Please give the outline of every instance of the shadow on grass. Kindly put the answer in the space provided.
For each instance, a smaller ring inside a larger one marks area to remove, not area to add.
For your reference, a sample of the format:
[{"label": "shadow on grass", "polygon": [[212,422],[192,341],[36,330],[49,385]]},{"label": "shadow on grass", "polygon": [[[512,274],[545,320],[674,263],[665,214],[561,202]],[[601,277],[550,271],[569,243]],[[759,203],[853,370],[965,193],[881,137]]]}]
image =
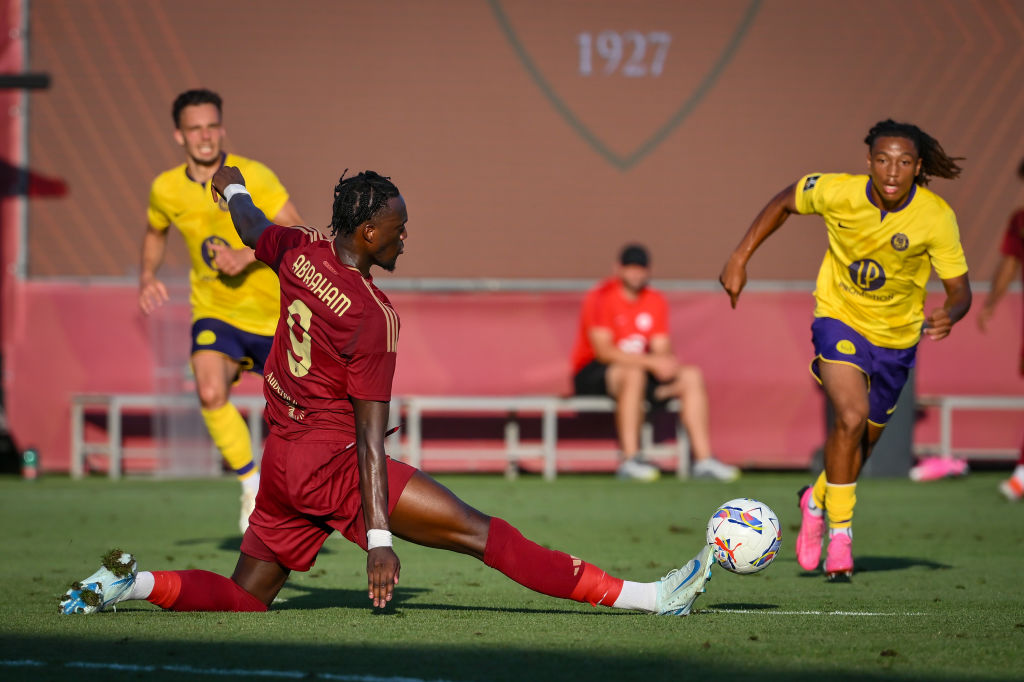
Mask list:
[{"label": "shadow on grass", "polygon": [[[920,567],[932,570],[946,570],[954,568],[950,565],[922,558],[906,557],[857,556],[854,562],[854,576],[861,573],[903,570]],[[799,578],[822,578],[823,574],[821,570],[801,571]],[[842,580],[837,578],[836,582],[849,582],[849,579]]]},{"label": "shadow on grass", "polygon": [[[546,681],[755,679],[759,682],[843,680],[861,682],[880,682],[893,678],[887,670],[865,673],[813,668],[795,661],[792,666],[773,668],[753,657],[745,664],[730,655],[729,645],[698,640],[681,643],[669,652],[610,652],[598,646],[581,649],[510,646],[494,624],[481,625],[480,642],[467,643],[404,644],[399,641],[346,643],[287,642],[280,639],[258,642],[218,641],[215,623],[199,624],[210,629],[209,641],[162,640],[73,635],[58,637],[0,636],[0,669],[5,680],[72,680],[83,682],[137,679],[152,681],[223,679],[300,679],[383,680],[399,678],[406,680]],[[247,622],[259,622],[266,614],[250,614]],[[926,679],[913,675],[903,679]],[[931,676],[927,679],[954,679]]]},{"label": "shadow on grass", "polygon": [[730,602],[726,603],[705,604],[703,608],[721,611],[764,611],[768,612],[779,608],[779,604],[755,603]]},{"label": "shadow on grass", "polygon": [[930,560],[912,557],[857,556],[855,560],[855,572],[869,572],[901,570],[918,567],[922,567],[934,570],[952,569],[951,565],[941,563]]},{"label": "shadow on grass", "polygon": [[[430,589],[398,586],[392,601],[385,609],[376,612],[379,616],[401,615],[402,611],[432,611],[509,613],[539,615],[561,615],[614,617],[637,616],[636,612],[620,610],[612,611],[602,610],[514,608],[498,606],[482,606],[453,604],[449,602],[437,603],[421,600],[435,591]],[[313,610],[339,608],[352,608],[364,613],[369,606],[367,591],[330,588],[322,589],[305,584],[287,583],[285,590],[291,592],[284,601],[273,604],[272,611]]]}]

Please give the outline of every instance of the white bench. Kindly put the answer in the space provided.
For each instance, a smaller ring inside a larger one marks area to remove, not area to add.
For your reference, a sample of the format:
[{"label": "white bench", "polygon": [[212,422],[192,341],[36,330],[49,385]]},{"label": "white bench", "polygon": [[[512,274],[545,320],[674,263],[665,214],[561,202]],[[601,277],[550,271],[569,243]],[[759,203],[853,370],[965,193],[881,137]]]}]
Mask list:
[{"label": "white bench", "polygon": [[[419,468],[423,460],[423,443],[422,422],[425,413],[471,415],[501,414],[506,416],[503,455],[506,461],[506,477],[516,477],[520,457],[541,456],[543,463],[543,477],[551,481],[557,476],[558,462],[558,417],[564,415],[586,413],[614,413],[615,403],[611,398],[600,396],[468,396],[406,395],[398,399],[405,421],[405,438],[389,448],[389,452],[396,453],[412,466]],[[641,451],[652,456],[670,454],[676,456],[676,473],[679,478],[687,478],[689,474],[689,440],[684,427],[675,418],[676,436],[674,443],[659,445],[654,444],[653,425],[648,421],[644,422],[641,437]],[[531,445],[524,444],[521,439],[520,418],[529,415],[539,415],[541,422],[541,438],[539,444]],[[676,413],[679,408],[678,400],[672,400],[665,409]]]},{"label": "white bench", "polygon": [[[393,396],[388,427],[399,426],[404,416],[405,430],[387,437],[386,447],[389,454],[420,469],[423,461],[422,421],[425,413],[472,415],[505,414],[504,446],[500,453],[506,460],[506,477],[517,476],[519,458],[540,456],[543,461],[543,477],[550,481],[558,475],[558,416],[586,413],[614,413],[615,404],[612,399],[600,396]],[[172,409],[201,409],[195,393],[165,395],[157,394],[96,393],[74,395],[71,400],[71,476],[80,479],[86,472],[86,458],[93,453],[108,457],[108,477],[119,479],[123,474],[124,452],[122,423],[125,412],[153,412]],[[684,427],[675,419],[675,442],[655,445],[653,425],[645,420],[641,434],[641,451],[652,456],[675,455],[677,477],[688,478],[690,461],[689,440]],[[232,403],[246,414],[254,449],[261,452],[264,397],[255,395],[236,395],[231,398]],[[524,444],[521,439],[520,418],[535,414],[541,418],[541,439],[539,445]],[[106,441],[85,441],[86,413],[101,413],[106,419]],[[678,412],[678,400],[672,400],[665,408],[671,412]]]},{"label": "white bench", "polygon": [[[918,397],[917,404],[921,407],[938,409],[940,421],[940,440],[938,444],[915,444],[915,453],[920,454],[938,454],[944,457],[951,458],[958,452],[969,450],[962,448],[956,450],[953,446],[953,413],[957,410],[984,411],[1024,411],[1024,396],[968,395],[926,395]],[[984,455],[1000,457],[1016,458],[1019,452],[1017,448],[1009,449],[985,450]],[[977,453],[979,448],[971,448],[968,452]]]},{"label": "white bench", "polygon": [[[108,456],[108,476],[115,480],[122,476],[124,454],[122,424],[124,413],[140,411],[150,413],[161,410],[188,408],[201,409],[196,393],[166,395],[161,394],[94,393],[74,395],[71,400],[71,474],[73,478],[81,478],[85,473],[86,457],[91,454],[100,454]],[[261,451],[262,435],[262,420],[265,401],[262,396],[250,395],[238,395],[231,398],[232,403],[241,410],[248,413],[247,421],[253,443],[257,452]],[[85,441],[85,417],[87,412],[105,414],[107,438],[105,442]]]}]

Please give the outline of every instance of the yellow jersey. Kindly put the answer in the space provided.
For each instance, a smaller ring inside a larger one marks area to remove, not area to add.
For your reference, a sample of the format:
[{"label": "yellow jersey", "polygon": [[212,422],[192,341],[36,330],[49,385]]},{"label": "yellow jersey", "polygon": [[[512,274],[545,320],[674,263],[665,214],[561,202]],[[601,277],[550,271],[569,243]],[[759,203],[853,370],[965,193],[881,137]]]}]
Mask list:
[{"label": "yellow jersey", "polygon": [[874,345],[896,349],[909,348],[919,342],[925,315],[923,310],[927,284],[932,266],[942,280],[962,276],[968,271],[954,211],[937,194],[915,184],[902,206],[890,212],[875,205],[870,194],[870,177],[866,175],[826,174],[815,173],[802,177],[796,187],[796,208],[802,214],[816,213],[823,217],[828,231],[829,247],[820,268],[814,293],[816,301],[815,316],[835,318],[851,326]]},{"label": "yellow jersey", "polygon": [[[211,318],[219,319],[247,332],[263,335],[272,335],[276,328],[280,308],[278,279],[273,270],[257,260],[242,273],[231,277],[223,275],[213,267],[211,244],[225,244],[235,249],[245,247],[235,229],[223,200],[218,204],[213,201],[209,184],[201,184],[189,178],[186,163],[158,175],[152,183],[148,209],[148,222],[154,229],[166,230],[172,223],[179,229],[184,238],[191,262],[190,274],[192,319]],[[271,170],[259,162],[227,153],[223,164],[239,167],[255,204],[272,220],[288,202],[290,196]]]}]

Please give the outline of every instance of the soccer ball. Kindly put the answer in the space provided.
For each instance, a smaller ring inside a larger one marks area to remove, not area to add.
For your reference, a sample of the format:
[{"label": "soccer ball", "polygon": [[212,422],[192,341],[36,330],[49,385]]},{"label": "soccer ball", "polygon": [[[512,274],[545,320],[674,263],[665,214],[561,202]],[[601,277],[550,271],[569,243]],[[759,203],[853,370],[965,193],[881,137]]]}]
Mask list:
[{"label": "soccer ball", "polygon": [[706,539],[713,550],[713,555],[718,564],[729,571],[740,574],[748,574],[760,571],[769,565],[777,556],[781,543],[781,526],[777,516],[766,504],[749,498],[738,498],[724,503],[717,509],[708,522]]}]

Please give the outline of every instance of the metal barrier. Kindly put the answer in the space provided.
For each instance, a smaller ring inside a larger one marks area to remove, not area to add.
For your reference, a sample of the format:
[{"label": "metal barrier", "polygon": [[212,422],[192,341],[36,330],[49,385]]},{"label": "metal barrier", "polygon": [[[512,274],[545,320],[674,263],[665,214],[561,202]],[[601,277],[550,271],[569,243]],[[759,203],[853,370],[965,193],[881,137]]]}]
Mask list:
[{"label": "metal barrier", "polygon": [[[927,395],[918,397],[917,404],[922,407],[934,407],[939,409],[940,419],[940,440],[938,444],[915,444],[915,452],[919,454],[932,453],[951,458],[958,450],[953,447],[953,413],[957,410],[984,411],[1011,411],[1024,410],[1024,396],[968,395]],[[1015,459],[1019,453],[1018,448],[985,451],[985,455],[995,455]],[[978,449],[969,449],[969,452],[976,453]]]},{"label": "metal barrier", "polygon": [[[558,419],[559,415],[599,412],[614,413],[615,403],[611,398],[599,396],[435,396],[413,395],[401,397],[406,427],[405,439],[401,453],[410,465],[419,468],[423,457],[422,418],[428,412],[466,415],[483,414],[506,414],[503,455],[506,459],[506,476],[514,477],[518,470],[518,461],[521,457],[540,456],[543,461],[543,478],[553,480],[557,475],[558,449]],[[670,454],[676,455],[676,473],[679,478],[687,478],[689,474],[690,454],[689,440],[685,428],[676,419],[676,442],[665,445],[654,445],[653,426],[648,420],[644,422],[641,438],[641,451],[649,455]],[[526,446],[520,440],[520,417],[530,414],[539,415],[541,420],[541,440],[538,446]],[[671,400],[665,408],[669,411],[679,411],[679,400]]]},{"label": "metal barrier", "polygon": [[[159,410],[179,408],[193,408],[198,411],[201,407],[195,393],[169,395],[147,394],[98,393],[74,395],[71,400],[71,474],[73,478],[81,478],[85,473],[86,457],[91,454],[100,454],[108,456],[108,477],[118,479],[122,476],[124,455],[122,425],[123,414],[127,411],[153,412]],[[249,395],[240,395],[231,397],[231,402],[248,413],[247,421],[254,446],[262,443],[262,419],[265,402],[263,396]],[[106,418],[106,442],[86,442],[85,437],[85,417],[87,412],[102,412]],[[263,447],[255,447],[258,453]]]},{"label": "metal barrier", "polygon": [[[506,415],[503,455],[506,461],[506,476],[515,477],[520,457],[542,456],[544,478],[550,480],[557,476],[559,416],[584,413],[614,413],[615,403],[611,398],[596,396],[421,396],[393,396],[389,428],[405,422],[405,434],[397,433],[387,437],[387,452],[419,469],[423,460],[422,420],[425,413],[453,413],[467,416],[498,413]],[[160,410],[187,408],[200,409],[198,398],[194,393],[170,395],[105,393],[74,395],[71,400],[71,476],[79,479],[85,474],[87,455],[98,454],[108,456],[108,476],[116,480],[123,475],[124,457],[122,422],[125,412],[152,412]],[[654,444],[654,429],[650,421],[645,421],[641,435],[641,452],[652,455],[675,455],[677,477],[689,477],[690,454],[689,441],[685,428],[676,420],[675,441],[664,445]],[[262,421],[265,402],[263,396],[239,395],[231,398],[233,404],[246,413],[254,450],[262,451]],[[520,417],[538,414],[542,422],[540,445],[526,445],[521,441]],[[106,421],[106,441],[85,441],[85,419],[88,412],[104,414]],[[671,400],[665,408],[669,411],[679,411],[679,400]]]}]

